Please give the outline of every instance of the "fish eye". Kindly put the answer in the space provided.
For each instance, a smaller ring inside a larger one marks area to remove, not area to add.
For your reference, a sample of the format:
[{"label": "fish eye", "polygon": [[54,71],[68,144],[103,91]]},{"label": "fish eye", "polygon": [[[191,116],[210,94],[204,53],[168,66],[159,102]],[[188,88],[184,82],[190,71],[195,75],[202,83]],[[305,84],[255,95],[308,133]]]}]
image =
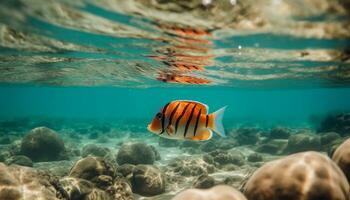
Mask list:
[{"label": "fish eye", "polygon": [[157,113],[156,117],[159,119],[163,118],[162,117],[162,114],[161,113]]}]

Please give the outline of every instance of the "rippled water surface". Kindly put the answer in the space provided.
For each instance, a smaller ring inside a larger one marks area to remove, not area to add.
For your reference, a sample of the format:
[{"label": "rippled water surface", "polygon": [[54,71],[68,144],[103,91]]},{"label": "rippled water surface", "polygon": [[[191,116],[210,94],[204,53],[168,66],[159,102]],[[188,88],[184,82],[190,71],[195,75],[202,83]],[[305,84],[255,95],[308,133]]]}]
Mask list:
[{"label": "rippled water surface", "polygon": [[259,1],[255,8],[250,1],[243,1],[233,5],[226,1],[214,1],[211,5],[205,6],[199,1],[181,1],[177,3],[170,1],[127,1],[109,0],[97,1],[81,0],[75,1],[5,0],[0,2],[0,83],[26,83],[39,85],[90,86],[155,87],[160,86],[180,86],[184,84],[196,84],[251,88],[262,87],[347,87],[349,83],[349,19],[346,8],[337,2],[322,1],[319,8],[310,2],[296,1]]}]

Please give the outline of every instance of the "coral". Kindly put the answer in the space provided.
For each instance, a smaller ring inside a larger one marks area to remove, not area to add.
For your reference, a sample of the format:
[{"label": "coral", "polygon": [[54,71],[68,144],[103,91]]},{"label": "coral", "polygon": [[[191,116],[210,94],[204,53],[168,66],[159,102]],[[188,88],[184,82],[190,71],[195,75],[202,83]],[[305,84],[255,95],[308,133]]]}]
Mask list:
[{"label": "coral", "polygon": [[65,147],[62,139],[60,139],[56,132],[48,128],[44,127],[33,128],[22,140],[21,147],[21,154],[25,155],[32,159],[34,162],[41,161],[52,161],[59,160],[63,158],[62,156],[65,151]]},{"label": "coral", "polygon": [[214,187],[210,189],[189,189],[182,192],[175,196],[172,200],[223,200],[229,200],[227,199],[234,200],[246,200],[246,198],[238,191],[232,187],[223,185],[219,185]]},{"label": "coral", "polygon": [[165,180],[164,176],[159,169],[154,166],[150,165],[138,165],[133,169],[132,188],[133,192],[146,196],[151,196],[160,194],[164,192],[165,190]]},{"label": "coral", "polygon": [[133,165],[142,164],[153,164],[156,158],[155,151],[153,148],[144,143],[133,143],[131,144],[123,144],[120,148],[117,155],[117,161],[119,165],[126,164],[135,164]]},{"label": "coral", "polygon": [[332,157],[332,158],[336,164],[340,167],[346,176],[349,182],[350,182],[350,139],[348,139],[340,145],[335,151]]},{"label": "coral", "polygon": [[349,185],[344,175],[338,166],[329,158],[317,152],[304,152],[287,156],[278,160],[272,161],[265,164],[255,172],[249,179],[244,188],[244,193],[249,200],[261,200],[284,199],[302,200],[305,199],[311,200],[330,199],[347,200],[349,196]]}]

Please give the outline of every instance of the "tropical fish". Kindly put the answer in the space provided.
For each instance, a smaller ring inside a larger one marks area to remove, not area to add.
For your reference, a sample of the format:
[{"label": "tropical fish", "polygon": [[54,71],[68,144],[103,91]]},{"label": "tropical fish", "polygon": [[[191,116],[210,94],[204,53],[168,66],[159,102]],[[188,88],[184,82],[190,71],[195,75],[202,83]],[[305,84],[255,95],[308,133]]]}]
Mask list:
[{"label": "tropical fish", "polygon": [[168,103],[157,113],[152,121],[148,126],[148,130],[153,133],[163,137],[171,139],[190,140],[209,140],[213,135],[212,130],[219,135],[225,137],[225,132],[223,127],[222,122],[223,117],[226,106],[220,109],[213,113],[208,114],[208,106],[202,103],[196,101],[182,100],[176,100]]}]

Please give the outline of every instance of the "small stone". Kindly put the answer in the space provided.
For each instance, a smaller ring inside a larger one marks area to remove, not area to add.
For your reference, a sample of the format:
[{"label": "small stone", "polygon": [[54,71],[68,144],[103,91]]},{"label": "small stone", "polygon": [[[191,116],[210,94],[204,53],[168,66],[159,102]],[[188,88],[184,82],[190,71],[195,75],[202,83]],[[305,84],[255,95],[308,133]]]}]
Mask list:
[{"label": "small stone", "polygon": [[249,162],[259,162],[263,161],[263,156],[261,154],[255,153],[253,153],[249,155],[247,159]]},{"label": "small stone", "polygon": [[305,151],[320,151],[321,149],[321,142],[320,137],[316,135],[300,133],[301,134],[297,134],[290,136],[290,138],[288,140],[288,144],[286,150],[290,153],[295,153]]},{"label": "small stone", "polygon": [[125,179],[117,178],[112,186],[109,187],[105,190],[110,194],[111,194],[113,199],[118,200],[132,200],[134,199],[131,186],[130,185]]},{"label": "small stone", "polygon": [[206,175],[202,175],[200,176],[194,181],[193,186],[194,188],[203,189],[207,189],[213,187],[215,184],[215,179],[213,177]]},{"label": "small stone", "polygon": [[165,180],[163,175],[159,169],[151,165],[137,165],[133,170],[132,189],[135,193],[146,196],[152,196],[160,194],[164,192],[165,190]]},{"label": "small stone", "polygon": [[26,156],[20,155],[16,155],[18,156],[14,156],[10,158],[6,161],[6,164],[10,165],[13,164],[24,166],[31,167],[33,167],[33,163],[31,159]]}]

